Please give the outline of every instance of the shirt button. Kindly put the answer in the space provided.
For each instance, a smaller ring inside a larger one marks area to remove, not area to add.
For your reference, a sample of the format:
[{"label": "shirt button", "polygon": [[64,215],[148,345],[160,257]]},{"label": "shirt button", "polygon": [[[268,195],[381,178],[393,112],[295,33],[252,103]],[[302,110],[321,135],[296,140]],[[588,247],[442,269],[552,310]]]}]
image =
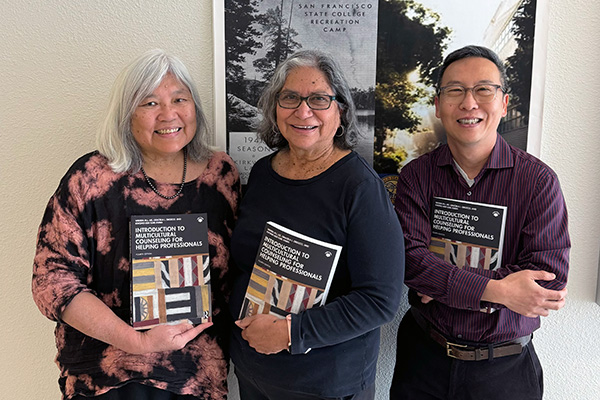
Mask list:
[{"label": "shirt button", "polygon": [[460,334],[458,334],[457,337],[458,339],[462,339],[462,335]]},{"label": "shirt button", "polygon": [[468,193],[467,191],[467,196],[471,196],[472,194],[472,193],[470,190]]}]

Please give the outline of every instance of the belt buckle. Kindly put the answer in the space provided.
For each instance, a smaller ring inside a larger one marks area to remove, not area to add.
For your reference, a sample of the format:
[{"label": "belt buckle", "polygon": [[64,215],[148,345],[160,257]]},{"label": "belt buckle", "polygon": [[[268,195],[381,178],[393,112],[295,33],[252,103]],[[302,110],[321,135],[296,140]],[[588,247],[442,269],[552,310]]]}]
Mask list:
[{"label": "belt buckle", "polygon": [[457,344],[449,342],[446,342],[446,346],[447,356],[457,359],[459,359],[458,356],[453,353],[454,350],[453,347],[463,348],[467,348],[469,346],[465,345]]}]

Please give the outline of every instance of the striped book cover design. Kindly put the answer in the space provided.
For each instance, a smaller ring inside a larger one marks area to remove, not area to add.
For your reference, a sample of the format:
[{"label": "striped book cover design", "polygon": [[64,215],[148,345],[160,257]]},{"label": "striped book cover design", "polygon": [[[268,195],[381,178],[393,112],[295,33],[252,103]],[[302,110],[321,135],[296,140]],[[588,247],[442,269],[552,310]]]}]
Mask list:
[{"label": "striped book cover design", "polygon": [[[429,249],[433,255],[459,268],[464,269],[495,270],[501,266],[502,251],[508,206],[437,197],[433,197],[431,212],[431,238]],[[489,305],[479,311],[489,313],[495,311],[493,307]]]},{"label": "striped book cover design", "polygon": [[158,258],[139,260],[134,260],[132,264],[133,316],[133,327],[137,329],[145,329],[159,324],[187,320],[193,323],[201,323],[210,321],[212,312],[211,305],[210,277],[209,258],[208,254],[196,254],[191,256]]},{"label": "striped book cover design", "polygon": [[498,249],[494,248],[479,246],[472,244],[454,241],[443,238],[432,238],[429,249],[436,256],[460,268],[468,267],[473,268],[493,270],[498,267]]},{"label": "striped book cover design", "polygon": [[[442,238],[432,238],[429,249],[434,255],[452,264],[462,268],[494,269],[498,267],[499,257],[499,253],[497,248],[493,248],[478,246],[466,243],[458,242]],[[480,308],[481,312],[489,314],[497,310],[491,306]]]},{"label": "striped book cover design", "polygon": [[279,275],[275,274],[270,271],[259,266],[255,265],[251,276],[246,295],[242,307],[241,317],[249,316],[257,314],[269,314],[280,317],[284,316],[290,313],[298,313],[309,308],[322,301],[324,291],[314,287],[308,286]]}]

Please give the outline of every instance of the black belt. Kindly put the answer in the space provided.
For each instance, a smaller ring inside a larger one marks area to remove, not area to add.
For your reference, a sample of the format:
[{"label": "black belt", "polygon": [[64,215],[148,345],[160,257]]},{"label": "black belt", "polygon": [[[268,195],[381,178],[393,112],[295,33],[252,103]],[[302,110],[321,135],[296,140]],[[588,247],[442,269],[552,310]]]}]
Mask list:
[{"label": "black belt", "polygon": [[470,345],[455,343],[447,338],[439,332],[422,316],[420,312],[411,306],[411,311],[418,325],[429,335],[432,340],[441,345],[446,349],[446,353],[449,357],[465,361],[473,361],[488,360],[508,356],[520,354],[525,346],[531,341],[531,335],[520,337],[510,341],[493,344]]}]

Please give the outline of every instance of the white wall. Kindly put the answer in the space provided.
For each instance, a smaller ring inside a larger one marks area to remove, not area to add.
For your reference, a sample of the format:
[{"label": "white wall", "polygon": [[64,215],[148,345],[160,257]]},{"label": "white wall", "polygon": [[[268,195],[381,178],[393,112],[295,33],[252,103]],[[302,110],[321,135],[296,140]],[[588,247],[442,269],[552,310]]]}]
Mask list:
[{"label": "white wall", "polygon": [[568,285],[569,299],[564,309],[544,321],[541,329],[535,340],[545,371],[545,383],[547,390],[547,399],[564,399],[591,400],[600,398],[600,307],[595,301],[599,254],[600,236],[600,165],[598,157],[600,150],[600,116],[597,105],[600,93],[600,82],[598,74],[600,62],[600,3],[586,0],[552,1],[550,9],[550,26],[544,119],[541,158],[555,169],[560,178],[570,217],[569,227],[572,241],[571,266]]},{"label": "white wall", "polygon": [[[3,372],[0,376],[0,398],[58,399],[58,371],[54,363],[53,324],[41,316],[31,299],[30,278],[36,231],[46,202],[69,165],[79,156],[94,148],[94,131],[107,100],[109,87],[124,64],[146,49],[160,47],[180,56],[189,67],[198,84],[210,121],[213,110],[211,1],[207,0],[106,0],[95,2],[59,0],[0,0],[0,140],[0,249],[2,278],[0,282],[0,309],[4,320],[0,325],[0,352]],[[597,111],[600,95],[598,71],[600,63],[600,3],[587,0],[552,1],[551,8],[543,134],[541,158],[557,171],[562,183],[570,214],[570,227],[573,243],[568,303],[565,309],[544,319],[542,329],[536,333],[535,343],[545,368],[546,400],[596,400],[600,391],[600,346],[597,341],[600,330],[600,306],[594,303],[600,243],[600,163],[595,156],[600,149],[600,119]],[[384,328],[377,397],[384,400],[394,361],[395,325]]]}]

